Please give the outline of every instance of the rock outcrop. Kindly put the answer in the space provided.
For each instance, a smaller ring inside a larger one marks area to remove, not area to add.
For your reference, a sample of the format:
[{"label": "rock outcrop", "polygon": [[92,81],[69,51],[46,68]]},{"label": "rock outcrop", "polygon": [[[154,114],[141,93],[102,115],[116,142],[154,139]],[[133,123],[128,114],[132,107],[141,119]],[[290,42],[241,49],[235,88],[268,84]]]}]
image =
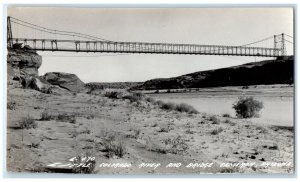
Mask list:
[{"label": "rock outcrop", "polygon": [[76,93],[81,91],[85,88],[84,85],[85,85],[77,76],[73,74],[65,73],[53,72],[47,73],[43,76],[39,76],[38,71],[42,63],[42,57],[35,52],[31,50],[31,48],[27,46],[27,47],[16,44],[13,49],[8,49],[7,62],[7,84],[14,87],[35,89],[44,93],[62,95]]},{"label": "rock outcrop", "polygon": [[38,70],[40,67],[42,63],[42,57],[39,55],[35,53],[21,50],[15,50],[13,51],[9,51],[7,57],[7,62],[10,67],[10,72],[7,73],[13,74],[9,76],[13,76],[15,73],[18,74],[21,72],[23,72],[28,75],[37,76],[38,76]]},{"label": "rock outcrop", "polygon": [[41,77],[48,82],[53,85],[56,85],[69,91],[74,92],[79,92],[83,90],[85,85],[75,74],[64,73],[60,72],[50,72]]}]

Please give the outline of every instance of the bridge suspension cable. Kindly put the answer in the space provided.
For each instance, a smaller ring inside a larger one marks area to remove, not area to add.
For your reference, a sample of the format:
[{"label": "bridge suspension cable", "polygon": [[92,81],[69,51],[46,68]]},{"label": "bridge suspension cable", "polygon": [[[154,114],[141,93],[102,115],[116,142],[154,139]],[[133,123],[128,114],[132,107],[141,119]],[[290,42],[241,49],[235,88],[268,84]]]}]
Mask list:
[{"label": "bridge suspension cable", "polygon": [[[75,32],[52,29],[44,27],[31,23],[25,21],[12,17],[11,18],[11,22],[13,22],[20,25],[25,26],[29,28],[36,29],[40,31],[43,31],[48,33],[64,35],[71,36],[75,37],[74,36],[78,37],[85,38],[92,40],[100,40],[105,41],[112,42],[112,41],[97,37],[85,34]],[[17,20],[19,22],[16,22]],[[16,21],[14,21],[15,19]]]}]

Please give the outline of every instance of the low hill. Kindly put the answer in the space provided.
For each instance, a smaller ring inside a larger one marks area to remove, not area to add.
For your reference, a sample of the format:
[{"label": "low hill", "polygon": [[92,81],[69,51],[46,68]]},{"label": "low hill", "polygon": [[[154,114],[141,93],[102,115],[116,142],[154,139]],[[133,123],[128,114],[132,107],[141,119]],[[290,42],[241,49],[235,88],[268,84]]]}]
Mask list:
[{"label": "low hill", "polygon": [[288,57],[280,57],[275,60],[269,60],[258,62],[253,62],[237,66],[212,70],[196,72],[176,77],[170,78],[162,78],[149,80],[138,86],[131,88],[134,90],[150,90],[169,89],[192,88],[214,87],[225,86],[240,86],[249,85],[272,84],[293,84],[294,68],[294,59],[293,55]]},{"label": "low hill", "polygon": [[143,84],[143,82],[89,82],[91,83],[86,83],[85,86],[91,89],[103,89],[107,88],[116,89],[128,89],[132,87],[135,87],[139,85]]}]

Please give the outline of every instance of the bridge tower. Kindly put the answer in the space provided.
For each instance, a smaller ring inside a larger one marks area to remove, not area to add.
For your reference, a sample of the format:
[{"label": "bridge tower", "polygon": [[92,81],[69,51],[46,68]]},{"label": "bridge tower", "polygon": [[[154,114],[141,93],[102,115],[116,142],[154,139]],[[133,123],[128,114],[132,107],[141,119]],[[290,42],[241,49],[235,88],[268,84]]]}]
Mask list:
[{"label": "bridge tower", "polygon": [[7,46],[8,48],[12,48],[13,46],[13,40],[12,37],[13,39],[12,34],[11,23],[10,16],[8,16],[7,19]]},{"label": "bridge tower", "polygon": [[[281,49],[279,50],[281,51],[275,53],[276,56],[286,56],[286,52],[285,39],[284,33],[278,35],[274,35],[274,49]],[[280,52],[280,55],[279,53]]]},{"label": "bridge tower", "polygon": [[282,33],[281,36],[281,52],[282,56],[286,56],[286,49],[285,42],[284,33]]}]

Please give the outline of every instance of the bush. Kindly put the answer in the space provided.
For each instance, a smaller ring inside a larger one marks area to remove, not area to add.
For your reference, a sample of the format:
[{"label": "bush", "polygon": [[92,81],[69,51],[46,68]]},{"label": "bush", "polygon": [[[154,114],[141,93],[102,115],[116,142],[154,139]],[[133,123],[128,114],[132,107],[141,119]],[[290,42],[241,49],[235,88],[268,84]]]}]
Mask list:
[{"label": "bush", "polygon": [[22,129],[26,129],[37,128],[38,125],[37,124],[35,120],[29,116],[28,116],[24,118],[22,118],[22,119],[19,123],[19,128]]},{"label": "bush", "polygon": [[180,112],[185,112],[191,114],[195,114],[199,113],[195,108],[189,105],[184,103],[178,104],[177,104],[170,102],[164,102],[160,100],[159,100],[155,102],[157,103],[156,104],[162,109],[170,111],[170,110],[174,110]]},{"label": "bush", "polygon": [[158,99],[155,103],[159,106],[161,107],[164,103],[163,101],[159,100]]},{"label": "bush", "polygon": [[58,120],[56,121],[63,122],[67,122],[75,124],[76,122],[76,117],[73,115],[63,114],[59,114],[56,119]]},{"label": "bush", "polygon": [[139,92],[135,92],[131,93],[128,93],[130,94],[122,97],[123,99],[127,99],[131,102],[137,102],[144,99],[145,95]]},{"label": "bush", "polygon": [[151,103],[154,104],[156,102],[154,98],[150,97],[146,97],[146,101]]},{"label": "bush", "polygon": [[230,114],[226,113],[225,113],[221,116],[224,117],[229,117],[227,118],[231,117]]},{"label": "bush", "polygon": [[234,104],[233,105],[233,110],[234,108],[236,112],[236,116],[242,118],[248,118],[257,117],[259,116],[259,112],[263,107],[263,103],[254,99],[253,97],[239,97],[238,101]]},{"label": "bush", "polygon": [[110,134],[112,135],[106,136],[107,137],[103,139],[103,144],[104,148],[103,152],[105,152],[107,153],[106,156],[109,157],[109,158],[114,156],[115,155],[121,158],[125,155],[126,151],[126,149],[124,143],[122,141],[118,141],[118,143],[115,135]]},{"label": "bush", "polygon": [[169,102],[165,103],[163,102],[160,107],[162,108],[160,109],[169,110],[175,110],[175,108],[176,108],[174,103]]},{"label": "bush", "polygon": [[110,91],[112,92],[106,92],[104,96],[112,99],[120,99],[121,97],[120,98],[120,93],[115,91]]},{"label": "bush", "polygon": [[209,121],[212,121],[212,124],[220,124],[220,120],[215,116],[211,116],[210,118],[209,116]]},{"label": "bush", "polygon": [[229,119],[226,119],[224,122],[224,123],[229,124],[232,126],[235,126],[237,124]]},{"label": "bush", "polygon": [[8,102],[7,103],[7,109],[11,110],[15,110],[16,106],[16,102],[12,101]]},{"label": "bush", "polygon": [[213,135],[217,135],[223,131],[223,128],[222,127],[218,127],[214,129],[211,131],[212,136]]},{"label": "bush", "polygon": [[187,104],[182,103],[178,105],[176,105],[176,110],[180,112],[186,112],[191,114],[195,114],[199,113],[195,108]]},{"label": "bush", "polygon": [[49,121],[53,119],[56,119],[56,117],[48,112],[49,111],[45,110],[41,113],[41,116],[40,120]]}]

